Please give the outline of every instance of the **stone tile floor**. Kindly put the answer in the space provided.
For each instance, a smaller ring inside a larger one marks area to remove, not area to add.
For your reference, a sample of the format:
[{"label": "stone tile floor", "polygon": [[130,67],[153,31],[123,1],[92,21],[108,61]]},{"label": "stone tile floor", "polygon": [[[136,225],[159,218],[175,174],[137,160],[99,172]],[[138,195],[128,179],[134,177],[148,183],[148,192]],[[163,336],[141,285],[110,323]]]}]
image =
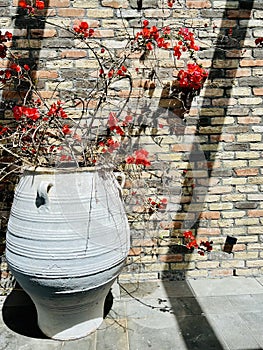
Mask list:
[{"label": "stone tile floor", "polygon": [[31,301],[21,289],[16,289],[7,297],[0,297],[1,312],[0,323],[0,350],[7,350],[169,350],[258,350],[263,349],[263,278],[228,277],[220,279],[210,279],[179,281],[161,281],[119,284],[114,285],[112,292],[114,298],[112,307],[100,328],[94,333],[82,339],[65,342],[56,341],[45,338],[37,326],[35,309]]}]

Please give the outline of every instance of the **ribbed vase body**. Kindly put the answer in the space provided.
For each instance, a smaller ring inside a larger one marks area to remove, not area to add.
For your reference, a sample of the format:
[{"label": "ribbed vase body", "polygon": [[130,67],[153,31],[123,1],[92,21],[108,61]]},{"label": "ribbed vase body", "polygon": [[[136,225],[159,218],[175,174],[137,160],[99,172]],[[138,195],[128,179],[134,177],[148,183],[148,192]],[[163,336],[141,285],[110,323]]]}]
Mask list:
[{"label": "ribbed vase body", "polygon": [[85,336],[95,330],[103,320],[103,308],[105,298],[109,291],[112,284],[120,272],[122,268],[129,249],[129,228],[121,197],[121,189],[112,171],[108,169],[84,169],[77,170],[57,170],[39,169],[25,171],[16,189],[8,225],[7,240],[7,259],[12,272],[19,283],[32,299],[36,306],[38,314],[38,324],[43,333],[52,338],[62,340],[75,339]]}]

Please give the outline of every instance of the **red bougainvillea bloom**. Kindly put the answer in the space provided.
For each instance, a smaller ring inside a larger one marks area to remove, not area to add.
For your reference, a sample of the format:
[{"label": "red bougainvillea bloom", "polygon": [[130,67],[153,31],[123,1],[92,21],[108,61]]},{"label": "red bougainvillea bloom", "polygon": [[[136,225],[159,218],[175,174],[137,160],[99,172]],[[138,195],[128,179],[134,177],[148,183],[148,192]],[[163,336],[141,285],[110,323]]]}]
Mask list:
[{"label": "red bougainvillea bloom", "polygon": [[150,166],[151,164],[149,160],[147,158],[149,154],[145,149],[140,149],[136,151],[135,151],[132,156],[128,156],[126,159],[126,163],[129,164],[133,164],[146,166]]},{"label": "red bougainvillea bloom", "polygon": [[27,8],[27,6],[28,6],[26,1],[24,0],[20,0],[18,4],[19,7],[23,8]]},{"label": "red bougainvillea bloom", "polygon": [[64,135],[71,134],[71,132],[70,128],[68,124],[66,124],[62,127],[62,131]]},{"label": "red bougainvillea bloom", "polygon": [[180,87],[185,88],[193,89],[195,90],[199,90],[203,85],[208,75],[208,72],[199,65],[195,63],[189,63],[187,66],[187,70],[180,70],[178,74],[178,78]]},{"label": "red bougainvillea bloom", "polygon": [[123,129],[119,126],[119,122],[116,116],[116,113],[110,112],[108,119],[108,124],[110,131],[115,131],[118,135],[123,136],[125,134]]},{"label": "red bougainvillea bloom", "polygon": [[113,69],[108,72],[108,77],[111,78],[114,74],[114,70]]},{"label": "red bougainvillea bloom", "polygon": [[44,1],[36,0],[36,8],[39,9],[44,9],[45,7]]},{"label": "red bougainvillea bloom", "polygon": [[12,40],[12,33],[11,33],[7,31],[6,30],[5,34],[2,34],[0,30],[0,41],[1,43],[6,42]]},{"label": "red bougainvillea bloom", "polygon": [[89,30],[89,26],[87,22],[83,21],[78,25],[74,25],[73,28],[73,30],[77,33],[83,35],[85,37],[90,37],[94,35],[94,29],[90,28]]},{"label": "red bougainvillea bloom", "polygon": [[175,45],[177,46],[174,46],[173,51],[174,51],[173,55],[179,59],[180,59],[181,55],[182,55],[181,48],[179,45]]},{"label": "red bougainvillea bloom", "polygon": [[186,239],[191,239],[191,240],[196,238],[194,237],[192,231],[185,231],[183,234]]},{"label": "red bougainvillea bloom", "polygon": [[34,121],[38,120],[40,118],[40,114],[38,109],[36,108],[29,107],[23,106],[23,114],[28,118]]},{"label": "red bougainvillea bloom", "polygon": [[148,20],[144,20],[143,22],[143,26],[146,27],[149,25],[149,21]]},{"label": "red bougainvillea bloom", "polygon": [[10,65],[10,69],[11,69],[17,72],[21,72],[21,70],[22,70],[20,66],[15,63],[14,63]]},{"label": "red bougainvillea bloom", "polygon": [[6,127],[2,127],[4,126],[0,125],[0,135],[2,135],[8,131],[8,128]]},{"label": "red bougainvillea bloom", "polygon": [[26,116],[25,117],[34,121],[38,120],[40,118],[40,114],[38,109],[33,107],[21,106],[15,106],[13,109],[13,115],[16,121],[20,120],[22,116]]},{"label": "red bougainvillea bloom", "polygon": [[109,153],[113,153],[114,151],[120,147],[120,143],[117,141],[115,141],[111,138],[110,137],[107,141],[107,150]]},{"label": "red bougainvillea bloom", "polygon": [[53,116],[60,117],[64,119],[68,117],[66,113],[61,106],[62,102],[60,100],[52,104],[47,114],[49,116]]},{"label": "red bougainvillea bloom", "polygon": [[167,3],[168,7],[172,8],[175,2],[175,0],[168,0]]},{"label": "red bougainvillea bloom", "polygon": [[259,46],[263,47],[263,37],[258,37],[260,38],[255,39],[255,43],[258,47]]}]

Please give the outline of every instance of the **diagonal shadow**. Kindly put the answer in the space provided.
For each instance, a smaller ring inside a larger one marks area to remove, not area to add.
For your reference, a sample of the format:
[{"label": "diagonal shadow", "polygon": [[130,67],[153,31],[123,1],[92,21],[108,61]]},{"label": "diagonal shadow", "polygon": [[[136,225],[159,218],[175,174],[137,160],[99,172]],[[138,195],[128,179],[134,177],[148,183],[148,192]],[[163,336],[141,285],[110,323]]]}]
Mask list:
[{"label": "diagonal shadow", "polygon": [[[208,320],[203,313],[202,309],[193,293],[185,281],[186,292],[191,293],[191,307],[197,311],[195,316],[191,317],[186,317],[179,312],[174,298],[169,299],[186,345],[189,350],[198,349],[210,349],[223,350],[223,347]],[[210,81],[220,78],[222,81],[222,86],[224,89],[224,78],[227,78],[227,70],[221,67],[217,69],[216,60],[226,60],[225,50],[237,49],[240,55],[235,57],[235,65],[228,69],[233,80],[235,78],[241,57],[241,51],[247,31],[247,26],[234,28],[230,39],[227,35],[231,26],[228,27],[227,22],[240,19],[238,11],[235,12],[230,15],[229,6],[232,0],[227,0],[222,18],[224,25],[220,29],[213,56],[211,68],[208,79]],[[208,171],[208,177],[205,185],[203,185],[204,191],[198,197],[199,212],[195,214],[199,216],[202,210],[206,193],[213,168],[215,156],[218,150],[220,137],[224,123],[222,120],[221,126],[217,126],[217,141],[213,142],[214,148],[213,155],[209,152],[196,152],[196,150],[191,150],[189,158],[189,162],[197,162],[206,163]],[[200,134],[200,128],[212,125],[213,107],[210,106],[211,112],[209,117],[202,115],[202,109],[208,107],[205,105],[206,97],[204,95],[199,124],[196,134],[197,138]],[[167,272],[162,272],[162,280],[172,280],[185,279],[185,275],[183,271],[179,270],[171,270]],[[239,0],[239,10],[245,10],[247,19],[251,16],[251,12],[253,8],[254,1]],[[227,107],[231,94],[232,85],[227,92],[225,92],[223,97],[225,101],[224,115],[222,119],[226,117],[228,111]],[[182,223],[180,228],[191,228],[198,229],[199,225],[198,220],[196,215],[193,227],[183,227]],[[178,247],[171,245],[167,254],[173,254],[177,251]],[[202,135],[210,139],[210,134],[202,130]],[[192,197],[191,200],[196,202],[196,198]],[[204,154],[205,158],[200,157],[200,154]],[[174,221],[180,222],[179,218]],[[184,253],[181,249],[180,253]],[[220,169],[221,172],[225,170]]]}]

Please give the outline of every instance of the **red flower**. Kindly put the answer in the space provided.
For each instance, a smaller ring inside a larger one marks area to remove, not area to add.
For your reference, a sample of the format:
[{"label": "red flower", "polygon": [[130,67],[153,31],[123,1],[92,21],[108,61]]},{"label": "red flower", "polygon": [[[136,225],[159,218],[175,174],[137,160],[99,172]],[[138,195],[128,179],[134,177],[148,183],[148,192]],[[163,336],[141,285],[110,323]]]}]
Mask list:
[{"label": "red flower", "polygon": [[255,43],[258,47],[259,46],[263,47],[263,37],[258,37],[260,38],[255,39]]},{"label": "red flower", "polygon": [[7,132],[8,128],[6,127],[2,127],[4,126],[0,125],[0,135],[2,135]]},{"label": "red flower", "polygon": [[124,133],[123,129],[119,126],[119,122],[116,116],[116,113],[111,112],[109,115],[108,120],[108,124],[110,131],[114,131],[119,135],[123,136],[124,134]]},{"label": "red flower", "polygon": [[38,109],[36,108],[24,106],[15,106],[13,109],[13,114],[16,121],[20,120],[22,116],[26,116],[25,117],[34,121],[38,120],[40,118],[40,114]]},{"label": "red flower", "polygon": [[40,114],[38,109],[36,108],[34,108],[23,106],[22,109],[24,115],[28,118],[34,121],[38,120],[40,118]]},{"label": "red flower", "polygon": [[110,78],[114,75],[114,71],[112,68],[108,73],[108,77]]},{"label": "red flower", "polygon": [[27,6],[28,6],[26,1],[24,0],[20,0],[18,4],[19,7],[23,8],[27,8]]},{"label": "red flower", "polygon": [[21,72],[21,67],[15,63],[14,63],[10,65],[10,69],[15,70],[17,72]]},{"label": "red flower", "polygon": [[146,45],[146,49],[151,51],[152,49],[153,51],[153,46],[151,42],[148,42]]},{"label": "red flower", "polygon": [[30,69],[30,67],[26,64],[23,66],[26,71],[29,71]]},{"label": "red flower", "polygon": [[44,1],[38,0],[36,0],[36,8],[39,9],[44,9],[45,7]]},{"label": "red flower", "polygon": [[62,102],[60,100],[52,104],[47,114],[49,116],[53,116],[60,117],[64,119],[68,117],[66,113],[61,106]]},{"label": "red flower", "polygon": [[151,164],[149,160],[147,158],[149,153],[144,149],[138,149],[140,150],[136,150],[132,156],[128,156],[126,159],[126,163],[129,164],[133,164],[146,166],[150,166]]},{"label": "red flower", "polygon": [[202,87],[208,75],[207,71],[204,69],[199,65],[195,63],[189,63],[187,66],[187,70],[180,70],[178,74],[179,85],[183,88],[198,90]]},{"label": "red flower", "polygon": [[149,21],[148,20],[144,20],[143,22],[143,26],[146,27],[149,25]]},{"label": "red flower", "polygon": [[13,109],[13,115],[15,119],[16,120],[18,121],[22,116],[23,115],[23,111],[22,106],[15,106]]},{"label": "red flower", "polygon": [[174,49],[174,54],[173,52],[174,56],[175,56],[179,59],[180,59],[182,52],[181,54],[181,50],[180,46],[176,45],[178,46],[174,46],[173,51]]},{"label": "red flower", "polygon": [[120,143],[117,141],[115,141],[111,138],[110,137],[107,141],[107,145],[108,147],[107,151],[110,153],[114,153],[112,152],[114,151],[120,147]]},{"label": "red flower", "polygon": [[68,124],[66,124],[62,127],[62,131],[64,135],[71,134],[71,132],[70,128]]},{"label": "red flower", "polygon": [[89,26],[87,22],[83,21],[78,25],[74,25],[73,28],[73,30],[77,33],[83,35],[85,37],[91,37],[94,33],[94,29],[89,29]]}]

